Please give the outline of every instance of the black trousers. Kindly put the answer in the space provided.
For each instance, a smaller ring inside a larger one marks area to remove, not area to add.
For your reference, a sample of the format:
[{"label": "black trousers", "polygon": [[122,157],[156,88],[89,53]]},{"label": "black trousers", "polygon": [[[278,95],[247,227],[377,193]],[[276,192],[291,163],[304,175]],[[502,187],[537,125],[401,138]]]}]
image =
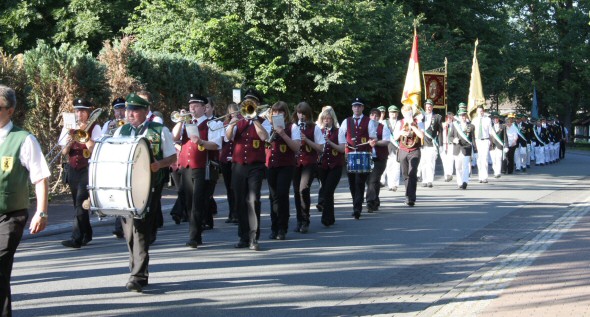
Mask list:
[{"label": "black trousers", "polygon": [[374,160],[374,166],[367,180],[366,199],[367,205],[374,209],[380,206],[380,201],[379,197],[381,185],[380,183],[380,179],[386,167],[387,159],[383,160]]},{"label": "black trousers", "polygon": [[321,221],[323,225],[328,226],[335,224],[334,203],[334,194],[342,175],[343,166],[336,166],[333,168],[324,169],[322,168],[318,168],[318,175],[320,182],[320,189],[318,195],[318,205],[322,206],[322,214]]},{"label": "black trousers", "polygon": [[228,219],[237,219],[237,214],[232,186],[231,187],[232,177],[232,162],[226,162],[224,163],[220,163],[220,170],[223,176],[224,183],[226,191],[227,198],[229,211],[228,212]]},{"label": "black trousers", "polygon": [[562,159],[565,157],[566,147],[566,142],[563,140],[561,140],[560,143],[559,154],[559,158]]},{"label": "black trousers", "polygon": [[28,219],[28,210],[24,209],[0,215],[0,309],[1,316],[12,316],[11,295],[10,282],[14,259],[14,255],[21,240],[26,223]]},{"label": "black trousers", "polygon": [[421,155],[420,148],[411,152],[408,152],[401,150],[398,153],[402,174],[403,175],[406,189],[405,195],[408,201],[412,202],[416,202],[417,175],[418,166],[420,161]]},{"label": "black trousers", "polygon": [[121,220],[125,237],[129,252],[129,258],[130,276],[129,281],[134,281],[144,286],[148,284],[149,270],[148,272],[149,256],[149,250],[150,242],[153,238],[152,236],[155,219],[157,215],[151,211],[156,205],[155,200],[160,200],[161,196],[161,191],[160,196],[156,196],[152,193],[151,201],[143,219],[137,219],[129,217],[123,217]]},{"label": "black trousers", "polygon": [[205,170],[204,168],[197,169],[183,168],[181,169],[182,179],[182,185],[185,198],[185,204],[189,213],[189,241],[202,241],[202,228],[203,218],[205,211],[207,199],[206,191]]},{"label": "black trousers", "polygon": [[518,146],[508,147],[508,152],[504,154],[504,158],[502,170],[506,173],[509,174],[513,174],[515,165],[514,160],[514,154],[517,147]]},{"label": "black trousers", "polygon": [[218,168],[211,165],[209,173],[209,180],[205,180],[205,199],[206,197],[205,208],[202,220],[203,224],[208,226],[212,229],[214,226],[214,220],[213,215],[217,213],[217,206],[213,196],[214,195],[215,187],[219,178],[219,172]]},{"label": "black trousers", "polygon": [[271,217],[271,228],[272,232],[276,233],[280,230],[287,232],[290,215],[290,208],[289,197],[291,184],[295,167],[293,166],[284,166],[280,167],[269,168],[267,171],[267,178],[269,189],[269,196],[271,211],[270,213]]},{"label": "black trousers", "polygon": [[176,190],[178,195],[173,207],[170,212],[170,216],[176,217],[181,220],[188,219],[188,214],[185,203],[185,198],[184,193],[182,190],[182,182],[181,169],[175,170],[177,171],[171,170],[170,175],[175,185]]},{"label": "black trousers", "polygon": [[363,204],[365,191],[365,187],[366,181],[370,173],[347,173],[349,185],[349,189],[353,200],[353,210],[354,214],[360,215],[362,211]]},{"label": "black trousers", "polygon": [[296,167],[293,176],[293,180],[294,198],[297,215],[297,220],[298,224],[305,224],[309,225],[310,221],[310,209],[311,201],[310,188],[315,176],[317,164],[311,164],[307,166],[300,166]]},{"label": "black trousers", "polygon": [[232,168],[232,186],[234,194],[238,217],[238,234],[242,242],[247,242],[251,239],[259,239],[260,231],[259,227],[261,206],[260,201],[260,195],[262,183],[266,169],[264,163],[241,164],[237,163],[233,163]]},{"label": "black trousers", "polygon": [[89,198],[89,192],[87,188],[88,184],[88,169],[87,167],[77,170],[70,166],[68,173],[68,181],[75,210],[75,215],[73,225],[72,238],[76,243],[81,244],[84,242],[88,242],[92,240],[93,233],[90,221],[89,210],[83,209],[82,205],[85,200]]}]

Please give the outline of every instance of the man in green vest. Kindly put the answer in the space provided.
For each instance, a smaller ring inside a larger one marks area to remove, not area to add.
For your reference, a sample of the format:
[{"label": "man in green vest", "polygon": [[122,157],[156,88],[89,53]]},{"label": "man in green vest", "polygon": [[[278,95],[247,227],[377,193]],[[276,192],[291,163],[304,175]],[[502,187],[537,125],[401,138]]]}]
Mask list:
[{"label": "man in green vest", "polygon": [[14,113],[16,104],[16,95],[14,90],[4,85],[0,85],[0,316],[12,316],[11,303],[10,279],[14,259],[14,255],[22,237],[25,225],[28,219],[29,195],[29,180],[35,185],[35,191],[37,200],[36,211],[31,221],[29,228],[31,235],[44,230],[47,224],[48,186],[49,169],[38,142],[32,134],[12,124],[11,118]]},{"label": "man in green vest", "polygon": [[124,136],[139,137],[145,137],[151,145],[153,160],[150,166],[152,174],[152,190],[151,199],[148,206],[148,210],[141,219],[131,218],[122,218],[124,235],[129,249],[131,275],[126,286],[127,290],[139,292],[148,284],[148,270],[149,256],[148,252],[150,243],[155,238],[154,223],[156,216],[155,210],[160,202],[162,191],[161,181],[165,174],[164,170],[176,161],[176,152],[172,135],[168,128],[159,123],[149,120],[147,116],[149,111],[149,102],[132,92],[126,98],[127,123],[114,133],[114,137]]}]

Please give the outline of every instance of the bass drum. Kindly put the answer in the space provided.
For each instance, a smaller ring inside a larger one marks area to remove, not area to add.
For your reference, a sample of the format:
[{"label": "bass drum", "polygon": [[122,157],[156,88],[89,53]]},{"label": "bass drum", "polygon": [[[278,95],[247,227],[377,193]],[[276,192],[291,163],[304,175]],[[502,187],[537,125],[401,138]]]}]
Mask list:
[{"label": "bass drum", "polygon": [[152,154],[149,144],[145,138],[123,137],[104,137],[97,141],[89,163],[89,188],[91,206],[91,210],[97,211],[100,216],[131,216],[137,218],[144,218],[150,198],[151,186],[151,173],[150,166]]}]

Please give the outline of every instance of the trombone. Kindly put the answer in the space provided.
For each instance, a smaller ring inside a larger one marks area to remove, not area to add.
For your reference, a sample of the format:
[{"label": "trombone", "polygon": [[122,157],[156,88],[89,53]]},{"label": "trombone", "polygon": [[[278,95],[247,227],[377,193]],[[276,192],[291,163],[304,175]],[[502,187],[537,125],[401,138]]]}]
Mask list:
[{"label": "trombone", "polygon": [[240,109],[209,121],[208,120],[207,124],[211,130],[211,131],[215,131],[225,127],[225,125],[211,126],[212,123],[216,123],[221,120],[227,117],[235,114],[239,113],[243,116],[238,120],[252,120],[263,113],[269,109],[269,105],[263,105],[259,106],[257,103],[250,99],[245,99],[240,105]]},{"label": "trombone", "polygon": [[[90,135],[89,130],[102,113],[103,110],[100,108],[96,108],[90,115],[85,129],[76,129],[70,132],[71,136],[71,140],[65,145],[67,146],[74,141],[80,143],[87,143],[90,139]],[[56,147],[60,144],[61,138],[56,144],[50,151],[46,156],[46,159],[51,156]],[[53,158],[48,165],[50,165],[61,155],[61,151],[58,152]],[[64,137],[67,135],[69,134],[65,134]]]}]

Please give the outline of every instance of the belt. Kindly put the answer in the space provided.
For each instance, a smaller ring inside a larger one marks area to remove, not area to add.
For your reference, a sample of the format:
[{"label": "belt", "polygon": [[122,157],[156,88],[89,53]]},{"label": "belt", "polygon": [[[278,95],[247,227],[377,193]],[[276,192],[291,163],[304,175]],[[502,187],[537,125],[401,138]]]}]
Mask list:
[{"label": "belt", "polygon": [[489,140],[489,138],[479,138],[481,139],[477,139],[480,140]]}]

